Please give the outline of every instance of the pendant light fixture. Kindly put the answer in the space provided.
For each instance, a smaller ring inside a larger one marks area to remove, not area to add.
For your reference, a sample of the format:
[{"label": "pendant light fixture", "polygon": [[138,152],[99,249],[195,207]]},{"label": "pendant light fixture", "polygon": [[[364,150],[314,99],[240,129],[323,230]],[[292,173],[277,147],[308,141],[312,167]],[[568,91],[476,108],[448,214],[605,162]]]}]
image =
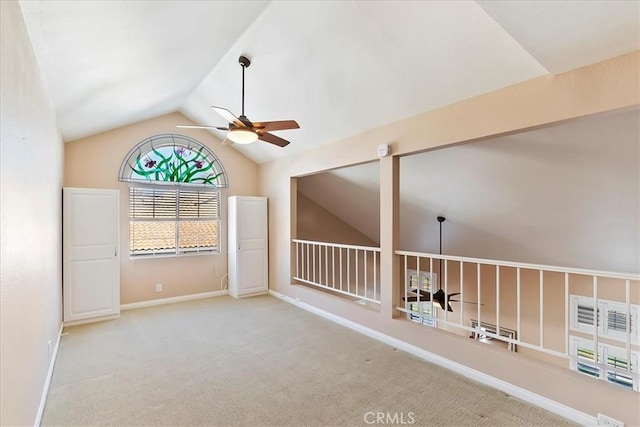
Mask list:
[{"label": "pendant light fixture", "polygon": [[[439,272],[438,283],[439,289],[433,295],[433,301],[437,302],[443,310],[454,312],[447,297],[442,287],[443,263],[442,257],[439,260]],[[437,220],[439,223],[439,254],[442,255],[442,225],[446,218],[442,216],[438,216]],[[457,294],[450,294],[449,297]]]}]

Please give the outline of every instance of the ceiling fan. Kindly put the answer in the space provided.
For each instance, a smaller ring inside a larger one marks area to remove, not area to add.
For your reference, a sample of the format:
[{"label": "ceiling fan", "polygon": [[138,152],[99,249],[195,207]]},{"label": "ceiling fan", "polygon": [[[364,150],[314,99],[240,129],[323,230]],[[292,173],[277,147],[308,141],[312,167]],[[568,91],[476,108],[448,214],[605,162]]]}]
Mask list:
[{"label": "ceiling fan", "polygon": [[177,125],[178,128],[214,129],[228,131],[226,139],[222,142],[222,146],[234,143],[243,144],[249,144],[254,142],[258,139],[280,147],[286,147],[290,142],[268,132],[292,129],[298,129],[300,125],[294,120],[273,121],[261,122],[253,122],[248,119],[244,111],[244,72],[251,64],[250,60],[242,54],[239,58],[239,63],[242,68],[242,111],[241,116],[237,117],[227,109],[221,107],[211,106],[214,110],[229,123],[227,127],[190,125]]}]

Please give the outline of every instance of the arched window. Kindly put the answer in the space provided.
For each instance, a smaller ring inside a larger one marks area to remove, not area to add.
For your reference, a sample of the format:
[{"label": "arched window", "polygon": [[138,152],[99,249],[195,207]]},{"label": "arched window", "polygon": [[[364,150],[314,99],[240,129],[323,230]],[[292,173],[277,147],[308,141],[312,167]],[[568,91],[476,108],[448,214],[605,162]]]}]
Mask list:
[{"label": "arched window", "polygon": [[220,188],[227,188],[229,183],[223,166],[216,155],[204,145],[194,139],[181,135],[167,134],[154,136],[141,141],[128,153],[121,166],[119,174],[119,181],[155,184],[186,184]]},{"label": "arched window", "polygon": [[150,137],[140,142],[127,154],[120,168],[119,180],[131,183],[129,192],[130,230],[130,256],[144,256],[177,255],[204,253],[220,253],[220,188],[228,188],[228,181],[224,167],[212,151],[194,139],[180,135],[167,134]]}]

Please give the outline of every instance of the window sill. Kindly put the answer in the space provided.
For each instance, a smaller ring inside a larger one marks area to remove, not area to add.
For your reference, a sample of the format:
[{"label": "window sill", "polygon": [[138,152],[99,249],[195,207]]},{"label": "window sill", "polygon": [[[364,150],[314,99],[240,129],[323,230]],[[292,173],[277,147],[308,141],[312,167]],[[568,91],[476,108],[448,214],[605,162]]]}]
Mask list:
[{"label": "window sill", "polygon": [[216,252],[194,252],[190,253],[170,254],[161,254],[139,255],[133,255],[135,256],[129,255],[129,261],[158,259],[175,258],[187,257],[198,256],[205,256],[210,255],[208,256],[218,255],[222,254],[221,250]]}]

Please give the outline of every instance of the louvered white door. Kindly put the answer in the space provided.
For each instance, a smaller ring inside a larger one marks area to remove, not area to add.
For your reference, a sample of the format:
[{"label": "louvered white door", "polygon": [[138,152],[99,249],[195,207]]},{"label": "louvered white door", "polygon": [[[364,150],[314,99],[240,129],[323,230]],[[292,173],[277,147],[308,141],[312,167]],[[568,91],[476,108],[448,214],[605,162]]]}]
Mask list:
[{"label": "louvered white door", "polygon": [[120,302],[119,285],[119,190],[64,188],[63,193],[63,289],[64,323],[109,316],[118,315]]},{"label": "louvered white door", "polygon": [[229,228],[229,293],[234,297],[238,297],[261,294],[268,292],[267,250],[267,199],[263,197],[249,197],[231,196],[229,200],[228,216]]}]

